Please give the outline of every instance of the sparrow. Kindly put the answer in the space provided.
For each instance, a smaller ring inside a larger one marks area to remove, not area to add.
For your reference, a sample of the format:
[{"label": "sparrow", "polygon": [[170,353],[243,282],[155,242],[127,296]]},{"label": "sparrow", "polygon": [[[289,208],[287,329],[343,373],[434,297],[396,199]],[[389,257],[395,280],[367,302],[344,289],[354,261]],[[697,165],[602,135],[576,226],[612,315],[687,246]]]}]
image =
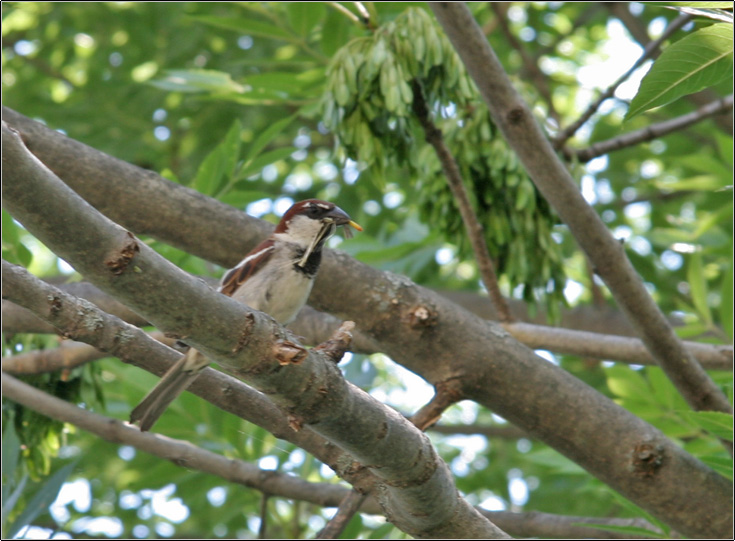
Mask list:
[{"label": "sparrow", "polygon": [[[283,216],[272,235],[249,252],[240,263],[223,275],[218,291],[252,308],[266,313],[285,326],[294,320],[308,298],[321,262],[323,245],[335,232],[338,226],[345,226],[344,237],[351,238],[351,231],[347,226],[363,231],[343,210],[332,203],[315,199],[309,199],[294,204]],[[170,368],[160,381],[131,413],[130,423],[140,422],[140,431],[148,431],[172,401],[189,386],[210,361],[193,347],[186,354]]]}]

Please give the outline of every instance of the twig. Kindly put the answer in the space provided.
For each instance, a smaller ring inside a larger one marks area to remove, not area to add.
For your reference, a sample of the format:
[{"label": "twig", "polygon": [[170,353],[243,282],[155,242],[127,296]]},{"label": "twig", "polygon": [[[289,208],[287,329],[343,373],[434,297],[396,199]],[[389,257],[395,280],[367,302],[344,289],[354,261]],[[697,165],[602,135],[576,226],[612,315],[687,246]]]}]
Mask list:
[{"label": "twig", "polygon": [[338,364],[346,352],[349,351],[352,341],[352,332],[355,327],[355,323],[351,321],[344,321],[328,340],[318,345],[314,349],[323,353],[331,360]]},{"label": "twig", "polygon": [[[642,365],[656,365],[656,361],[641,340],[609,335],[516,322],[503,325],[513,337],[533,349],[542,349],[563,354],[568,354]],[[733,345],[718,346],[693,342],[685,342],[687,352],[696,358],[707,370],[733,370]]]},{"label": "twig", "polygon": [[726,397],[693,356],[683,346],[628,259],[622,246],[611,234],[597,214],[583,198],[565,166],[556,155],[527,106],[511,84],[501,64],[464,3],[437,2],[430,5],[477,85],[496,123],[544,197],[549,201],[592,262],[596,272],[605,282],[618,303],[625,312],[655,359],[689,404],[696,410],[711,410],[732,413],[733,409]]},{"label": "twig", "polygon": [[507,9],[504,9],[502,4],[495,2],[489,2],[489,6],[495,15],[499,23],[500,28],[509,44],[519,53],[526,71],[530,76],[536,89],[543,98],[548,107],[549,113],[559,127],[560,124],[560,118],[553,104],[553,100],[546,76],[541,71],[537,63],[528,52],[511,31],[506,17]]},{"label": "twig", "polygon": [[362,2],[357,1],[353,3],[360,15],[361,21],[367,28],[371,29],[375,29],[375,24],[371,19],[370,14],[363,4]]},{"label": "twig", "polygon": [[337,539],[342,533],[349,523],[351,519],[358,511],[367,498],[368,494],[362,494],[355,490],[351,490],[344,498],[340,504],[336,513],[319,533],[315,537],[315,539]]},{"label": "twig", "polygon": [[436,423],[440,418],[443,412],[452,405],[463,399],[460,380],[452,379],[435,385],[435,394],[429,402],[413,415],[410,419],[413,424],[422,431],[425,431]]},{"label": "twig", "polygon": [[341,13],[353,22],[362,26],[363,22],[359,16],[354,13],[338,2],[327,2],[326,4],[330,7]]},{"label": "twig", "polygon": [[261,496],[260,509],[260,522],[258,534],[258,539],[267,539],[266,533],[267,531],[267,506],[270,495],[269,493],[264,491]]},{"label": "twig", "polygon": [[627,133],[611,139],[595,143],[586,149],[572,150],[565,147],[563,151],[567,158],[574,157],[581,162],[587,162],[599,156],[644,142],[659,138],[673,132],[678,131],[715,115],[721,114],[733,109],[733,93],[726,97],[707,104],[690,113],[665,121],[650,125],[642,129]]},{"label": "twig", "polygon": [[414,81],[412,86],[414,99],[413,104],[413,109],[424,131],[427,142],[432,145],[439,159],[451,190],[457,203],[475,254],[482,279],[502,322],[509,322],[514,320],[507,303],[500,290],[496,273],[484,239],[483,230],[472,208],[461,174],[459,167],[444,141],[442,132],[437,128],[431,119],[428,108],[425,102],[423,92],[418,82]]},{"label": "twig", "polygon": [[659,38],[649,43],[645,48],[643,53],[630,69],[614,82],[609,88],[605,90],[595,102],[591,104],[578,120],[574,122],[560,132],[554,140],[554,148],[561,149],[569,138],[573,137],[579,128],[592,117],[592,116],[599,108],[602,103],[614,95],[615,90],[653,54],[657,51],[661,43],[668,39],[672,34],[692,19],[690,15],[682,14],[669,24],[666,29]]}]

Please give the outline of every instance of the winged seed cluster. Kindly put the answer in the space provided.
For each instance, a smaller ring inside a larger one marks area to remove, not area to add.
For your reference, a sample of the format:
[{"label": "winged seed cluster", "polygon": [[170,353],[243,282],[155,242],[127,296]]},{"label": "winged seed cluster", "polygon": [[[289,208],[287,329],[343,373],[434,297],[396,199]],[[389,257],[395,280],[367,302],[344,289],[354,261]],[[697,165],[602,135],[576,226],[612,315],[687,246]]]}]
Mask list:
[{"label": "winged seed cluster", "polygon": [[337,52],[327,71],[327,86],[323,101],[324,121],[350,158],[366,164],[382,176],[406,167],[413,178],[421,179],[417,187],[419,207],[424,219],[459,243],[461,257],[470,257],[469,243],[465,239],[463,224],[433,148],[424,143],[425,137],[413,108],[414,88],[420,90],[436,124],[459,165],[474,203],[499,274],[505,276],[511,288],[521,286],[524,299],[534,305],[537,296],[546,296],[551,311],[563,300],[564,277],[560,246],[550,237],[556,218],[496,128],[475,86],[448,40],[425,11],[410,7],[394,20],[383,25],[370,35],[352,40]]}]

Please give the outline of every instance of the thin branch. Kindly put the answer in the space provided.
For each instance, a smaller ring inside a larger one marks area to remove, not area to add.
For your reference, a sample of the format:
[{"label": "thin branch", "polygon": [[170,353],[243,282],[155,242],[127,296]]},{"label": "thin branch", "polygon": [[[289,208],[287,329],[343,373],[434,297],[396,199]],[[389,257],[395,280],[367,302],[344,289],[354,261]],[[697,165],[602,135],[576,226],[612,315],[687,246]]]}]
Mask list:
[{"label": "thin branch", "polygon": [[59,347],[51,349],[36,350],[29,352],[2,358],[2,371],[10,374],[21,375],[48,373],[64,370],[68,371],[88,363],[109,356],[92,346],[75,342],[71,343],[63,342]]},{"label": "thin branch", "polygon": [[489,6],[499,23],[500,28],[509,44],[519,53],[525,69],[532,81],[536,89],[543,98],[547,105],[549,113],[559,127],[560,124],[560,117],[553,104],[553,98],[549,87],[547,78],[533,58],[512,32],[509,26],[506,14],[507,10],[503,8],[501,3],[493,2],[489,2]]},{"label": "thin branch", "polygon": [[[259,468],[242,460],[226,458],[187,442],[148,432],[142,432],[126,423],[85,410],[48,394],[18,380],[12,376],[3,373],[2,382],[2,392],[5,397],[59,421],[72,424],[116,445],[122,443],[192,470],[202,471],[229,481],[275,496],[326,507],[337,507],[352,491],[344,487],[330,483],[315,483],[305,481],[295,476]],[[620,538],[574,524],[586,522],[590,523],[653,528],[650,524],[641,520],[562,516],[542,513],[525,513],[493,512],[480,509],[479,511],[490,519],[504,525],[517,536],[573,538]],[[362,505],[363,513],[380,514],[381,510],[374,498],[367,498]]]},{"label": "thin branch", "polygon": [[359,16],[354,13],[338,2],[327,2],[326,5],[332,8],[344,15],[353,22],[359,25],[363,25],[363,21],[361,20]]},{"label": "thin branch", "polygon": [[[91,345],[70,340],[63,340],[57,348],[37,350],[2,358],[2,371],[8,373],[16,375],[41,374],[63,370],[70,370],[88,363],[110,356],[110,353],[101,350]],[[165,337],[161,332],[153,332],[149,335],[156,340],[170,347],[174,346],[175,340]]]},{"label": "thin branch", "polygon": [[686,14],[681,14],[673,21],[668,26],[659,38],[649,43],[645,48],[644,52],[628,71],[621,76],[609,87],[605,90],[595,102],[591,104],[578,120],[574,122],[560,132],[554,140],[554,148],[561,149],[564,145],[579,129],[584,124],[588,121],[599,108],[603,102],[612,97],[618,86],[628,79],[638,68],[654,54],[658,51],[659,46],[675,32],[691,20],[691,16]]},{"label": "thin branch", "polygon": [[[657,365],[656,361],[641,340],[633,339],[611,335],[606,335],[517,322],[503,325],[512,336],[529,347],[564,354],[643,365]],[[733,346],[704,344],[693,342],[684,342],[687,352],[694,357],[708,370],[722,370],[729,371],[733,369]]]},{"label": "thin branch", "polygon": [[[632,37],[644,48],[652,41],[648,34],[645,20],[633,14],[629,11],[627,3],[617,2],[603,2],[602,4],[608,9],[613,16],[620,20]],[[686,96],[686,99],[692,103],[695,107],[701,107],[716,100],[718,97],[717,93],[710,87],[701,91]],[[714,121],[723,132],[732,136],[733,128],[733,119],[732,115],[723,115],[714,117]],[[651,58],[655,59],[660,55],[661,51],[660,46],[651,53]]]},{"label": "thin branch", "polygon": [[559,159],[534,119],[528,107],[516,91],[495,54],[465,4],[438,2],[431,6],[481,92],[495,121],[544,197],[550,202],[593,264],[595,271],[605,282],[619,305],[627,315],[655,359],[689,404],[696,410],[711,410],[732,413],[733,409],[727,398],[692,355],[685,349],[629,261],[622,246],[613,236],[599,217],[582,196],[567,169]]},{"label": "thin branch", "polygon": [[[330,483],[310,483],[292,475],[262,470],[241,460],[227,458],[196,446],[187,441],[179,440],[149,432],[142,432],[126,423],[91,412],[50,395],[7,374],[2,375],[2,392],[5,397],[53,419],[72,424],[114,444],[126,444],[189,469],[205,472],[222,478],[272,495],[305,501],[323,506],[336,506],[344,496],[346,488]],[[377,512],[374,505],[370,509]]]},{"label": "thin branch", "polygon": [[270,493],[264,491],[261,496],[260,515],[260,524],[258,534],[258,539],[267,539],[266,533],[267,531],[267,506]]},{"label": "thin branch", "polygon": [[608,140],[595,143],[585,149],[574,150],[564,147],[563,152],[567,158],[574,157],[581,162],[586,162],[605,154],[659,138],[676,131],[682,130],[712,116],[722,114],[733,109],[733,93],[726,97],[707,104],[692,112],[666,121],[650,125],[646,127]]},{"label": "thin branch", "polygon": [[483,282],[498,313],[500,321],[505,322],[513,321],[509,307],[499,288],[497,276],[484,238],[483,229],[471,205],[458,164],[449,150],[444,141],[442,132],[435,125],[431,119],[429,111],[424,99],[423,91],[418,82],[414,81],[412,86],[414,99],[413,104],[413,109],[424,131],[427,142],[432,145],[438,157],[460,212],[475,255]]},{"label": "thin branch", "polygon": [[355,490],[351,490],[340,503],[337,512],[324,527],[315,537],[315,539],[338,539],[345,529],[354,515],[356,514],[367,499],[367,494],[362,494]]},{"label": "thin branch", "polygon": [[425,431],[436,424],[445,410],[454,404],[464,399],[461,382],[455,379],[452,379],[445,382],[438,383],[435,387],[435,394],[429,402],[418,411],[410,418],[411,422],[421,430]]}]

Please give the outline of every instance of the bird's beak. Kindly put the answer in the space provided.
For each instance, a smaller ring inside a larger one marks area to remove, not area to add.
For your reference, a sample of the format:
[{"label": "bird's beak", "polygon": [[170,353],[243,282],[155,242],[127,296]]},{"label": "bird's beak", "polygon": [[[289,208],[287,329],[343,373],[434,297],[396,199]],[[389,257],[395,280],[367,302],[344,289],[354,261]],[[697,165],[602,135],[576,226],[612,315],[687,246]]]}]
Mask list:
[{"label": "bird's beak", "polygon": [[[336,206],[332,211],[327,214],[323,219],[326,223],[333,223],[338,226],[342,226],[342,225],[351,227],[358,231],[363,231],[362,227],[351,219],[343,210]],[[352,235],[352,231],[347,227],[344,229],[344,236],[349,239]]]}]

